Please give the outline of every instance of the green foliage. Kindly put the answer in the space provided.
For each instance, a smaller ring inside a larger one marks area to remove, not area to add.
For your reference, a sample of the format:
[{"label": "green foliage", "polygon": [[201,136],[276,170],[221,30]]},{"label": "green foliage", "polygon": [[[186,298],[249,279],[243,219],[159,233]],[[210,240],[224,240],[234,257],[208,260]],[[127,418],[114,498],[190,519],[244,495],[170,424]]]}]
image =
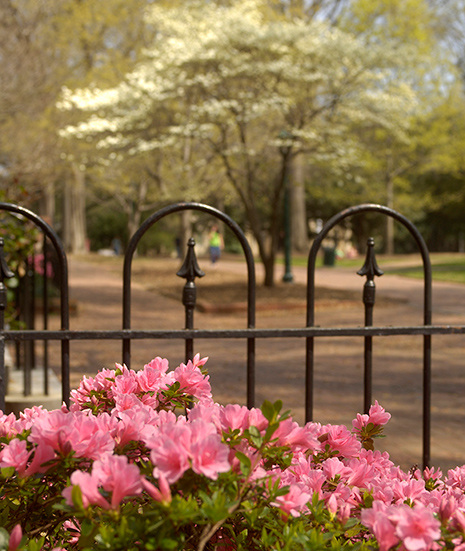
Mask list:
[{"label": "green foliage", "polygon": [[[4,253],[6,262],[10,271],[14,274],[12,278],[5,279],[4,283],[7,288],[7,306],[5,312],[5,324],[9,324],[10,328],[19,328],[21,324],[18,320],[19,311],[18,308],[16,291],[23,280],[27,270],[26,259],[32,259],[34,252],[34,247],[39,237],[39,231],[33,224],[16,215],[5,212],[2,215],[0,227],[0,236],[4,241]],[[4,194],[0,192],[0,199],[7,199]]]},{"label": "green foliage", "polygon": [[[255,451],[253,459],[236,450],[241,469],[220,474],[216,480],[208,480],[203,476],[190,471],[172,486],[170,502],[156,501],[145,494],[139,498],[126,500],[116,509],[107,510],[84,505],[81,489],[77,484],[71,488],[72,507],[63,503],[61,492],[69,485],[69,477],[77,468],[86,469],[87,459],[75,457],[73,451],[52,460],[46,474],[19,477],[13,468],[2,468],[0,476],[0,488],[2,492],[2,504],[0,511],[0,549],[8,549],[9,532],[19,523],[26,537],[18,549],[25,551],[34,551],[58,545],[64,549],[78,549],[85,551],[110,549],[116,551],[218,549],[223,543],[239,550],[370,549],[369,540],[363,541],[356,536],[364,529],[354,518],[346,522],[339,521],[315,494],[307,515],[295,516],[285,514],[273,505],[278,497],[287,494],[288,488],[279,485],[279,481],[268,478],[261,480],[252,478],[253,468],[261,461],[270,468],[274,465],[286,470],[292,459],[288,446],[276,446],[274,434],[282,422],[288,418],[288,413],[281,413],[282,403],[278,401],[273,404],[265,401],[261,410],[268,423],[267,431],[261,432],[253,426],[241,433],[238,429],[224,434],[224,440],[235,451],[245,440]],[[167,408],[185,407],[189,399],[175,382],[164,394]],[[140,456],[138,460],[142,472],[150,477],[154,466]],[[93,403],[105,404],[105,391],[90,396]],[[30,430],[25,430],[18,437],[27,441]],[[73,535],[80,535],[78,544],[72,544]],[[99,408],[92,413],[97,415],[102,412]]]},{"label": "green foliage", "polygon": [[89,208],[87,212],[87,232],[90,242],[90,246],[93,251],[110,247],[113,239],[117,236],[123,243],[127,243],[128,238],[127,231],[127,217],[122,213],[118,211],[118,206],[112,202],[101,205],[95,205]]}]

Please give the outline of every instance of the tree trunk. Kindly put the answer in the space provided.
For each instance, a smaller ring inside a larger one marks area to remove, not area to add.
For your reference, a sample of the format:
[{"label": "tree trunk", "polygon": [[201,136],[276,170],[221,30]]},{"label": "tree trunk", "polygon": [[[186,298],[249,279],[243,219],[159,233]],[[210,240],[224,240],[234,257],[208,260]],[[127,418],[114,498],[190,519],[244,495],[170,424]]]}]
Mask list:
[{"label": "tree trunk", "polygon": [[45,220],[47,222],[53,226],[55,218],[55,186],[53,182],[49,182],[45,187],[43,194],[41,213],[41,215]]},{"label": "tree trunk", "polygon": [[[386,225],[386,247],[385,249],[387,254],[392,255],[394,254],[394,220],[391,216],[387,216]],[[394,208],[394,185],[393,178],[388,174],[386,185],[387,202],[387,206],[392,209]]]},{"label": "tree trunk", "polygon": [[65,183],[64,195],[63,238],[68,250],[72,253],[77,254],[81,254],[87,252],[86,241],[86,220],[85,205],[86,201],[85,192],[85,172],[77,164],[73,164],[74,181]]},{"label": "tree trunk", "polygon": [[264,287],[274,287],[274,271],[275,261],[274,256],[275,255],[271,254],[261,259],[263,264],[265,273],[264,276]]},{"label": "tree trunk", "polygon": [[192,235],[192,211],[186,210],[181,211],[181,224],[180,247],[180,251],[181,259],[184,259],[187,253],[187,246],[188,240]]},{"label": "tree trunk", "polygon": [[298,252],[308,252],[308,238],[305,193],[305,180],[303,160],[302,156],[298,155],[293,159],[291,174],[291,200],[292,248]]}]

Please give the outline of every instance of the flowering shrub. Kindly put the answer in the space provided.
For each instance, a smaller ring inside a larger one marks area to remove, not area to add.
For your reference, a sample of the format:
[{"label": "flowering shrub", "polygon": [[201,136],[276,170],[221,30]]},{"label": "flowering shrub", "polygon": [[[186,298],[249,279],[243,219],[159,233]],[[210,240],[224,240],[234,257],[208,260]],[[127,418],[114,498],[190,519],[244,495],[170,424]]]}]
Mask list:
[{"label": "flowering shrub", "polygon": [[103,370],[93,378],[84,378],[77,390],[72,391],[72,406],[49,412],[38,406],[24,411],[18,420],[13,414],[0,416],[1,452],[0,549],[34,551],[72,549],[97,550],[161,550],[360,549],[404,549],[410,551],[433,549],[465,549],[465,466],[449,471],[446,477],[434,469],[403,471],[394,465],[386,452],[374,451],[374,442],[391,416],[376,402],[367,414],[357,416],[351,427],[310,423],[300,427],[287,413],[281,412],[281,404],[265,402],[261,409],[213,403],[208,375],[202,370],[206,360],[197,357],[169,372],[167,360],[156,358],[138,372],[117,365],[115,370]]}]

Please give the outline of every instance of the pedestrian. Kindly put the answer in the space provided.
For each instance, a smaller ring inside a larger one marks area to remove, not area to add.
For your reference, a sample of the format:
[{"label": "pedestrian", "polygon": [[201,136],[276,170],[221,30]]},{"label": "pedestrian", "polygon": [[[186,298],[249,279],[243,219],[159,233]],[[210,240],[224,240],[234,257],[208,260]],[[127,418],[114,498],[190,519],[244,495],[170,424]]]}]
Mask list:
[{"label": "pedestrian", "polygon": [[219,260],[222,247],[223,249],[223,239],[221,234],[220,234],[216,225],[214,225],[211,229],[209,236],[209,247],[211,263],[214,264]]}]

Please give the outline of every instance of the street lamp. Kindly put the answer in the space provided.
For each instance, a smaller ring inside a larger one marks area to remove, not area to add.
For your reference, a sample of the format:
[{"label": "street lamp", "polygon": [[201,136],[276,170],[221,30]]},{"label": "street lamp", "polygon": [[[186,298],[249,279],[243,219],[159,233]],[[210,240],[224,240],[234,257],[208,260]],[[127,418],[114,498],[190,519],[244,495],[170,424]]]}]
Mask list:
[{"label": "street lamp", "polygon": [[293,275],[291,269],[291,252],[292,248],[291,233],[291,216],[289,167],[289,163],[293,137],[289,132],[281,131],[279,137],[282,143],[279,149],[282,157],[282,161],[284,196],[284,250],[285,270],[282,281],[285,282],[293,282]]}]

